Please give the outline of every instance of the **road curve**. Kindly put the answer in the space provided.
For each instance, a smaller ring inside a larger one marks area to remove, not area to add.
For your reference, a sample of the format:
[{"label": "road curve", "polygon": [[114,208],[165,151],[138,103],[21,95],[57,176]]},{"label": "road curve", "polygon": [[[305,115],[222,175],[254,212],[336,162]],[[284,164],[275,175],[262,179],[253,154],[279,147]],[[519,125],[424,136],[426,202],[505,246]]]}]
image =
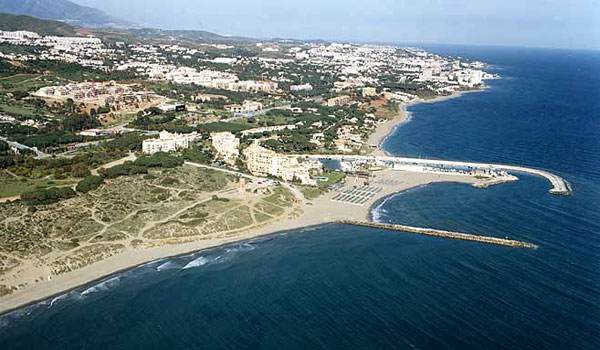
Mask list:
[{"label": "road curve", "polygon": [[537,169],[517,166],[495,164],[468,162],[412,158],[383,156],[340,155],[308,155],[309,158],[314,159],[348,160],[350,161],[355,160],[388,162],[406,164],[432,166],[465,167],[491,169],[526,173],[542,177],[549,181],[553,187],[548,191],[552,194],[561,195],[566,195],[571,194],[572,190],[568,182],[559,176],[546,171]]}]

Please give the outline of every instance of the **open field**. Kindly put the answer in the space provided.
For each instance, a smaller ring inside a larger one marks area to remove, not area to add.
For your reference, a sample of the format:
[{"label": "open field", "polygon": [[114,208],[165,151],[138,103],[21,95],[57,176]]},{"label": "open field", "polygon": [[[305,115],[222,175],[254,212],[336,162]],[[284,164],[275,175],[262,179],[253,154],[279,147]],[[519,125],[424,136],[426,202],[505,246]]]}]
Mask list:
[{"label": "open field", "polygon": [[50,178],[38,179],[32,179],[20,177],[12,174],[5,170],[0,170],[0,199],[8,197],[13,197],[18,196],[27,191],[51,187],[56,187],[73,186],[77,184],[78,180],[74,179],[66,179],[58,180]]},{"label": "open field", "polygon": [[[292,212],[296,200],[290,191],[282,187],[271,188],[261,194],[249,193],[238,188],[235,177],[207,169],[199,169],[186,166],[178,168],[152,171],[151,175],[127,176],[111,180],[95,191],[53,204],[31,207],[18,203],[0,205],[0,285],[5,294],[54,277],[77,270],[132,249],[142,249],[229,236],[237,232],[261,225]],[[22,189],[14,186],[13,191]],[[12,177],[7,172],[4,177]]]}]

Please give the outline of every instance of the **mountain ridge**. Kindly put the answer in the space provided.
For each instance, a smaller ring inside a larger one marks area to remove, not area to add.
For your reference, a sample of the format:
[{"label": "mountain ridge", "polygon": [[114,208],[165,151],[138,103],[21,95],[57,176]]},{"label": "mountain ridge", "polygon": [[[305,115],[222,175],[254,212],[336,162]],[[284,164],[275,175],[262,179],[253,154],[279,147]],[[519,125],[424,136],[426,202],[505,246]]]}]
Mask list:
[{"label": "mountain ridge", "polygon": [[101,28],[105,27],[122,28],[129,28],[136,27],[136,25],[109,15],[100,10],[90,7],[79,5],[67,0],[0,0],[0,12],[16,15],[24,15],[49,20],[55,20],[78,26],[90,28]]}]

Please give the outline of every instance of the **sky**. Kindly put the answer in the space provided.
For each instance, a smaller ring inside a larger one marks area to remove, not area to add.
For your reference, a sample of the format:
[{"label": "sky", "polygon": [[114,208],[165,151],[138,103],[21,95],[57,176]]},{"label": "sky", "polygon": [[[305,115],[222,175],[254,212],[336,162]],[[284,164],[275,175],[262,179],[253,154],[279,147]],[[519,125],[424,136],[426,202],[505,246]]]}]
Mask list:
[{"label": "sky", "polygon": [[333,41],[422,44],[464,44],[584,49],[600,49],[600,0],[351,0],[165,0],[70,0],[77,3],[98,8],[111,15],[149,27],[168,29],[200,29],[222,34],[261,38],[323,39]]}]

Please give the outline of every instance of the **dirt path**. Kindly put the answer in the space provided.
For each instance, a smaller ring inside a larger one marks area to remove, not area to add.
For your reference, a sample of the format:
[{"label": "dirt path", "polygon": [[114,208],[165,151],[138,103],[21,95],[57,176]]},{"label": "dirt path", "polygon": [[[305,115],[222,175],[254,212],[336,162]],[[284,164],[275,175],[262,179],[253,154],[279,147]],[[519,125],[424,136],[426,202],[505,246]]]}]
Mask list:
[{"label": "dirt path", "polygon": [[135,161],[137,158],[135,154],[134,153],[130,153],[129,155],[125,157],[120,159],[103,165],[97,168],[92,170],[91,173],[92,175],[97,176],[99,175],[99,171],[102,167],[106,169],[111,168],[115,166],[123,164],[128,161]]}]

